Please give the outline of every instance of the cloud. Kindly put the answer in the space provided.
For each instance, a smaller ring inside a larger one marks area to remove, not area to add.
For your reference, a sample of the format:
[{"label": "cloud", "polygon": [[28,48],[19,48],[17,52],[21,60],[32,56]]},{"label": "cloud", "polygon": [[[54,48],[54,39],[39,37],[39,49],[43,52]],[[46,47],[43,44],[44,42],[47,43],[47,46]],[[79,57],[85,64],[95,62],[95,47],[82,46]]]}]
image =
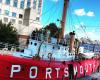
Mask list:
[{"label": "cloud", "polygon": [[82,7],[82,9],[78,9],[74,10],[74,14],[78,16],[87,16],[91,17],[94,16],[94,12],[90,11],[86,12]]},{"label": "cloud", "polygon": [[[83,38],[81,37],[87,38],[87,37],[91,39],[92,40],[100,40],[100,37],[97,36],[100,32],[97,32],[97,29],[88,30],[90,29],[85,27],[83,22],[80,22],[80,24],[76,24],[74,25],[76,32],[78,38]],[[85,33],[84,31],[85,29]],[[83,25],[83,26],[82,27],[82,25]]]},{"label": "cloud", "polygon": [[98,37],[95,31],[90,31],[92,32],[87,32],[88,37],[92,40],[98,40]]},{"label": "cloud", "polygon": [[58,2],[58,0],[51,0],[54,2]]},{"label": "cloud", "polygon": [[84,26],[85,25],[84,22],[80,22],[80,25]]},{"label": "cloud", "polygon": [[85,22],[79,22],[81,23],[77,24],[74,25],[75,29],[84,29],[85,28],[84,23]]},{"label": "cloud", "polygon": [[80,29],[80,26],[76,24],[75,26],[74,24],[75,29]]},{"label": "cloud", "polygon": [[[90,38],[92,40],[100,40],[100,37],[96,36],[99,34],[94,30],[90,31],[87,31],[86,34],[83,32],[78,32],[77,34],[78,38],[83,38],[81,37],[87,38],[87,35],[89,39]],[[80,36],[80,34],[81,34],[81,35]]]},{"label": "cloud", "polygon": [[90,11],[87,13],[87,16],[91,16],[90,17],[94,16],[94,12]]},{"label": "cloud", "polygon": [[86,14],[84,9],[76,9],[75,11],[74,9],[74,14],[76,14],[78,16],[84,16]]}]

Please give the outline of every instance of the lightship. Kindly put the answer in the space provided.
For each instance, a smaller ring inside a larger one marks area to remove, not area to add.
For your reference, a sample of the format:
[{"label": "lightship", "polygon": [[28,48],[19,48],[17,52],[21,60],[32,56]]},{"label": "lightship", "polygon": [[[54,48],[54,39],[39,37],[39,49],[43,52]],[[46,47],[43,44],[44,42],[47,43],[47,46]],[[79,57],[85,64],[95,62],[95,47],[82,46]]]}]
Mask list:
[{"label": "lightship", "polygon": [[[15,52],[14,54],[10,55],[0,55],[0,80],[76,80],[76,78],[79,78],[84,76],[89,75],[97,71],[99,71],[100,65],[100,60],[94,57],[94,53],[88,52],[89,53],[84,53],[84,51],[82,47],[81,48],[77,48],[77,52],[74,48],[75,34],[74,30],[73,32],[70,32],[70,37],[69,46],[65,45],[64,40],[61,41],[62,38],[63,40],[65,26],[68,3],[69,3],[69,0],[64,0],[63,13],[61,23],[62,31],[61,31],[59,39],[55,38],[49,36],[50,33],[49,30],[46,30],[46,39],[42,38],[38,39],[37,36],[31,36],[35,38],[31,38],[30,36],[28,47],[24,49],[24,52]],[[49,43],[49,39],[51,40]],[[42,36],[41,34],[40,36]]]}]

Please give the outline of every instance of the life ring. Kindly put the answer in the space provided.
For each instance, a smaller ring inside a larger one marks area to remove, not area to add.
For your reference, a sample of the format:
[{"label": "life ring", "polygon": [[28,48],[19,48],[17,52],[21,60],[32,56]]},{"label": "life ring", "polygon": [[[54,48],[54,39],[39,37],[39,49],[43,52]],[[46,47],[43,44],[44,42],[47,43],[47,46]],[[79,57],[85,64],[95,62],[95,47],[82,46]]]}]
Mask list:
[{"label": "life ring", "polygon": [[48,53],[48,58],[51,59],[52,57],[52,53]]},{"label": "life ring", "polygon": [[4,48],[1,50],[6,51],[8,50],[8,48]]}]

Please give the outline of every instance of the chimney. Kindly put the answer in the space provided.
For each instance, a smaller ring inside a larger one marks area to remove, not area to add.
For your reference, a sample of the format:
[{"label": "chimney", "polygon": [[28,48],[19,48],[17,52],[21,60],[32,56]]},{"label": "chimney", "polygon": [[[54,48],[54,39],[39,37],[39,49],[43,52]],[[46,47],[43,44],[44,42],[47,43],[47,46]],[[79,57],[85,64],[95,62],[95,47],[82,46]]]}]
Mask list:
[{"label": "chimney", "polygon": [[74,49],[74,45],[75,37],[75,32],[74,31],[69,33],[70,35],[70,45],[69,50],[70,54]]}]

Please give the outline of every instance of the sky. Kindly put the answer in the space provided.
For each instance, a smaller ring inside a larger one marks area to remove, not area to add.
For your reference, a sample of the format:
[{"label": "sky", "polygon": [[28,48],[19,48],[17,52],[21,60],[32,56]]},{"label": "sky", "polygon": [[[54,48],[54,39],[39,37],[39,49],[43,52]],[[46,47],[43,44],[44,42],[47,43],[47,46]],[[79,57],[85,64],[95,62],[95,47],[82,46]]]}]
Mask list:
[{"label": "sky", "polygon": [[[99,9],[100,5],[99,7],[100,3],[100,0],[70,0],[69,5],[67,12],[66,23],[65,34],[69,33],[69,32],[74,30],[76,33],[76,35],[78,38],[83,37],[88,37],[93,40],[100,40],[100,35],[99,37],[100,31],[100,7]],[[63,7],[63,0],[44,0],[43,5],[42,14],[41,18],[42,16],[41,22],[43,26],[44,26],[52,22],[56,23],[60,28],[60,22],[56,20],[58,19],[61,20],[62,11]]]}]

